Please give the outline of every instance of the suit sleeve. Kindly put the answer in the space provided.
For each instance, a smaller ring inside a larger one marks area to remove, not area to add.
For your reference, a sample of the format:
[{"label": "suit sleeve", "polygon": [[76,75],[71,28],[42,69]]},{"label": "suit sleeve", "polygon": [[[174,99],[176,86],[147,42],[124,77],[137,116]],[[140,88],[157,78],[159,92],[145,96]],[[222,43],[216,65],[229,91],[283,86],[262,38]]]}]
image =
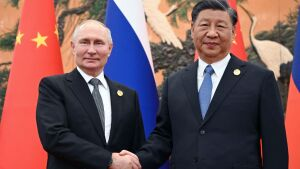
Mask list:
[{"label": "suit sleeve", "polygon": [[156,126],[145,145],[143,146],[137,154],[143,169],[153,169],[157,168],[165,162],[169,157],[171,152],[172,146],[172,142],[171,138],[172,136],[171,131],[171,127],[169,114],[168,103],[168,78],[164,86],[162,99],[159,112],[157,116],[156,122]]},{"label": "suit sleeve", "polygon": [[135,110],[136,114],[135,131],[133,142],[132,149],[133,152],[137,152],[137,151],[145,142],[145,135],[143,121],[140,109],[137,93],[135,93]]},{"label": "suit sleeve", "polygon": [[111,158],[111,152],[108,151],[90,142],[79,137],[71,131],[68,127],[68,123],[66,115],[66,111],[64,105],[64,101],[62,96],[61,91],[54,81],[46,78],[40,82],[39,90],[39,94],[37,106],[37,110],[36,114],[38,130],[41,142],[45,150],[50,154],[74,164],[87,168],[107,168],[109,162]]},{"label": "suit sleeve", "polygon": [[260,103],[260,128],[262,140],[263,160],[263,169],[288,169],[288,152],[286,136],[284,122],[283,110],[282,106],[281,99],[276,81],[272,72],[267,72],[269,73],[265,76],[261,92]]}]

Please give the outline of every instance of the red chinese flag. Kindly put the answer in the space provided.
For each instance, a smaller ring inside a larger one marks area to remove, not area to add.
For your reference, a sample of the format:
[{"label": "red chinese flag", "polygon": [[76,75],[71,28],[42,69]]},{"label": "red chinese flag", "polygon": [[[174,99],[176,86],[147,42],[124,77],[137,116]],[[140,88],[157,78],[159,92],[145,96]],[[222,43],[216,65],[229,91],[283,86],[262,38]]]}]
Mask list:
[{"label": "red chinese flag", "polygon": [[0,129],[0,169],[41,169],[46,167],[46,163],[47,155],[43,149],[38,136],[36,121],[36,106],[38,95],[38,85],[42,77],[50,75],[58,74],[63,72],[59,45],[58,40],[54,11],[54,4],[53,0],[25,0],[19,26],[14,52],[14,56],[9,77]]},{"label": "red chinese flag", "polygon": [[289,152],[289,169],[300,169],[300,107],[299,102],[300,104],[300,11],[298,8],[298,23],[294,48],[294,56],[290,81],[288,98],[286,114],[286,128],[288,144]]},{"label": "red chinese flag", "polygon": [[[236,56],[245,61],[247,60],[247,55],[245,51],[245,48],[241,31],[239,19],[236,25],[236,35],[235,40],[232,45],[231,49],[231,53],[232,53]],[[237,0],[228,0],[229,5],[234,9],[237,10],[236,1]]]},{"label": "red chinese flag", "polygon": [[[239,19],[236,25],[236,35],[235,39],[232,44],[231,51],[229,51],[239,58],[245,61],[247,60],[247,54],[246,54],[243,40],[240,26]],[[236,0],[228,0],[229,5],[234,9],[237,10],[236,4]],[[198,58],[198,55],[196,51],[195,53],[195,60],[199,59]]]}]

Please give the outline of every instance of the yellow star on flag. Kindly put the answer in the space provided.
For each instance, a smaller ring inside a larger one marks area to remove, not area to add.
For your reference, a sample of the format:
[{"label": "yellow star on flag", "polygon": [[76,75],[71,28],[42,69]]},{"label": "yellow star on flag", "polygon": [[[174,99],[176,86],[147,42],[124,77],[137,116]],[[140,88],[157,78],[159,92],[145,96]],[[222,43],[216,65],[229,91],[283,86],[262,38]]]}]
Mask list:
[{"label": "yellow star on flag", "polygon": [[47,46],[46,41],[46,40],[48,36],[42,36],[38,31],[37,36],[37,37],[31,40],[37,43],[37,48],[38,48],[42,45]]},{"label": "yellow star on flag", "polygon": [[18,34],[16,38],[16,44],[21,44],[21,40],[24,35],[24,34],[19,31],[18,30]]}]

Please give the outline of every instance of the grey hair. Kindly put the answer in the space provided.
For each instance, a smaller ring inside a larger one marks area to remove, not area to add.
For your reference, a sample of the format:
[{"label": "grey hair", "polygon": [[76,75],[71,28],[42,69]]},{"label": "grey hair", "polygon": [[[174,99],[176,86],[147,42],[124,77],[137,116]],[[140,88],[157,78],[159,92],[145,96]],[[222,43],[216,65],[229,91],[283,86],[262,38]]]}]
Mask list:
[{"label": "grey hair", "polygon": [[86,24],[90,23],[94,23],[99,25],[100,26],[104,27],[106,29],[108,37],[108,42],[111,44],[113,44],[112,35],[111,37],[111,32],[107,26],[99,21],[98,20],[94,20],[90,19],[88,20],[86,20],[82,22],[76,26],[72,35],[72,42],[74,42],[80,29],[82,29]]}]

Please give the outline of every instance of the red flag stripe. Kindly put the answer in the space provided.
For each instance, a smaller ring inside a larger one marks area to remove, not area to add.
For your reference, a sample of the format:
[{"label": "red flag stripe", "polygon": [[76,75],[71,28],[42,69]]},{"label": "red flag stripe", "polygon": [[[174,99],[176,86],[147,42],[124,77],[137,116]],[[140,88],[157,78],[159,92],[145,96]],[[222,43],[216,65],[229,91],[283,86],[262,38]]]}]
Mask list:
[{"label": "red flag stripe", "polygon": [[293,78],[290,78],[290,82],[288,99],[286,115],[286,129],[288,142],[289,154],[289,169],[299,169],[300,167],[300,144],[299,146],[300,140],[300,121],[300,109],[299,105],[300,101],[300,94],[297,89],[293,80]]},{"label": "red flag stripe", "polygon": [[299,26],[300,20],[300,12],[299,7],[298,16],[298,23],[294,48],[294,55],[292,71],[291,77],[290,79],[289,90],[287,106],[286,115],[286,127],[287,137],[289,152],[289,169],[300,169],[300,121],[300,105],[299,107],[300,99],[300,93],[299,89],[300,83],[300,76],[299,78],[300,72],[300,24]]}]

